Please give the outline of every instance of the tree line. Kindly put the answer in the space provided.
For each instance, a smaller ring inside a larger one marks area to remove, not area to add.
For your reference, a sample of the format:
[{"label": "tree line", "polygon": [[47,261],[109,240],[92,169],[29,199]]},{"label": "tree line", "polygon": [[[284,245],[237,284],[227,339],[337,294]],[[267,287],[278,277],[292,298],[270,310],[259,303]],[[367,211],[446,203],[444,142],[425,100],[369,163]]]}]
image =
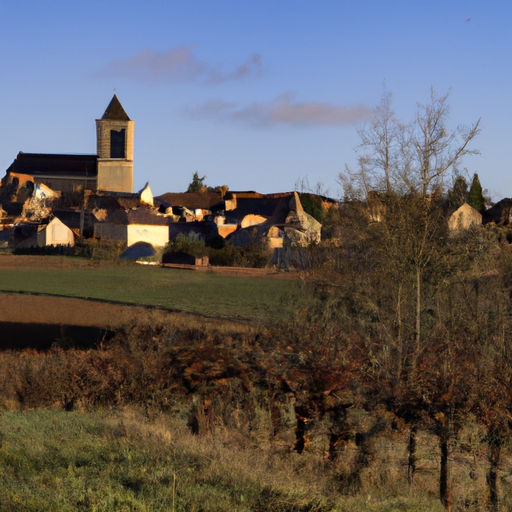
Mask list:
[{"label": "tree line", "polygon": [[[470,145],[480,131],[479,123],[449,131],[447,125],[449,114],[448,95],[438,95],[432,88],[428,102],[418,105],[414,119],[405,125],[396,119],[391,107],[391,96],[386,93],[368,125],[361,129],[357,170],[347,169],[339,177],[346,193],[337,220],[340,243],[309,277],[317,298],[316,311],[308,311],[308,320],[315,323],[311,366],[317,365],[322,353],[328,353],[322,375],[341,375],[336,383],[323,383],[325,393],[351,391],[353,402],[368,410],[383,407],[409,426],[407,471],[409,483],[413,482],[417,468],[416,437],[419,428],[427,428],[438,436],[440,451],[439,498],[447,510],[452,510],[452,482],[450,476],[450,449],[468,418],[472,415],[485,428],[489,461],[488,482],[490,510],[498,510],[500,504],[499,473],[502,451],[509,439],[512,416],[512,338],[511,333],[512,253],[507,243],[500,243],[495,232],[481,226],[450,233],[447,226],[447,215],[466,200],[481,211],[485,205],[478,176],[474,177],[470,192],[458,169],[463,157],[477,153]],[[342,436],[344,414],[342,409],[334,412],[340,427],[333,435]]]}]

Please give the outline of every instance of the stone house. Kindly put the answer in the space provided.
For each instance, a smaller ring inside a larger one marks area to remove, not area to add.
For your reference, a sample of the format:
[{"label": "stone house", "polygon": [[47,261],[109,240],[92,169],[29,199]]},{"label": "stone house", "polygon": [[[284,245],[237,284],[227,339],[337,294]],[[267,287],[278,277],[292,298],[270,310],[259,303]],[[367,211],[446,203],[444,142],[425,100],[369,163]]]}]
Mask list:
[{"label": "stone house", "polygon": [[102,221],[97,221],[94,225],[94,238],[103,239],[108,239],[123,242],[129,247],[138,242],[145,242],[155,247],[163,247],[169,242],[169,220],[162,216],[155,215],[149,206],[147,207],[141,206],[133,209],[109,209]]},{"label": "stone house", "polygon": [[448,227],[451,232],[468,229],[474,225],[482,225],[482,214],[474,208],[465,202],[464,204],[457,209],[450,217],[448,221]]},{"label": "stone house", "polygon": [[74,246],[75,242],[75,237],[72,231],[63,223],[59,219],[55,217],[47,224],[39,224],[31,223],[21,224],[13,228],[11,239],[11,245],[16,248],[44,247],[53,246]]}]

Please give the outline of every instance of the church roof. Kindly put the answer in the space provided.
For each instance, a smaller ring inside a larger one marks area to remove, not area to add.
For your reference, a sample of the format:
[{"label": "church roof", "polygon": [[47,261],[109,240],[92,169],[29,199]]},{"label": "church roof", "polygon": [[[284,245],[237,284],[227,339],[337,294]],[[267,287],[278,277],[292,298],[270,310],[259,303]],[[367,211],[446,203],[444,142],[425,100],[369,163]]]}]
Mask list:
[{"label": "church roof", "polygon": [[7,173],[13,172],[35,176],[42,176],[50,174],[55,175],[61,174],[75,176],[96,176],[97,172],[97,155],[47,154],[26,153],[20,152],[12,165],[8,168]]},{"label": "church roof", "polygon": [[119,100],[115,93],[103,116],[101,120],[113,120],[130,121],[130,119],[126,113]]}]

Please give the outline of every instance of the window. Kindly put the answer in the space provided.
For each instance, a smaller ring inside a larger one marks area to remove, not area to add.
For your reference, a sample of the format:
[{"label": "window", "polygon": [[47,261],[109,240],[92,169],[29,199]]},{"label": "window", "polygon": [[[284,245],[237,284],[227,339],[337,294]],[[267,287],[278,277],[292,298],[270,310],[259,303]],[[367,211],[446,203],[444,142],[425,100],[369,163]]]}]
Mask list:
[{"label": "window", "polygon": [[126,147],[125,149],[126,144],[125,129],[122,129],[118,131],[112,129],[110,133],[111,135],[110,153],[110,158],[122,158],[122,159],[126,158]]}]

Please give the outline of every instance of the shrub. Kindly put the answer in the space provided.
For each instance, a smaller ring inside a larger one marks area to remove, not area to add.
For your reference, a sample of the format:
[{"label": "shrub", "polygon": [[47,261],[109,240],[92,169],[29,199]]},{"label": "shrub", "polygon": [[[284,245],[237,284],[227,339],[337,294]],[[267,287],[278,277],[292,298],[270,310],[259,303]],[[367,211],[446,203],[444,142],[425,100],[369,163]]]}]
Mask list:
[{"label": "shrub", "polygon": [[222,248],[209,248],[209,261],[211,265],[216,266],[235,266],[236,256],[236,248],[229,244],[227,244]]},{"label": "shrub", "polygon": [[97,259],[109,261],[118,261],[121,254],[125,251],[127,247],[126,243],[114,240],[106,239],[89,239],[83,241],[78,247],[76,255],[93,259]]},{"label": "shrub", "polygon": [[246,244],[239,246],[233,246],[227,243],[224,248],[218,249],[210,248],[208,253],[211,266],[230,266],[252,268],[265,268],[270,262],[271,254],[268,249],[250,244]]},{"label": "shrub", "polygon": [[186,234],[178,234],[174,240],[168,244],[164,251],[164,256],[175,253],[182,253],[197,257],[202,257],[208,254],[205,243],[201,236],[193,232]]},{"label": "shrub", "polygon": [[74,256],[76,252],[75,248],[69,245],[59,245],[55,246],[51,246],[39,247],[35,247],[15,248],[12,252],[16,255],[57,255]]},{"label": "shrub", "polygon": [[[271,257],[271,253],[264,245],[257,243],[238,246],[234,246],[227,242],[220,236],[212,239],[209,243],[205,243],[198,234],[192,232],[187,235],[179,234],[174,241],[169,243],[164,252],[162,259],[163,262],[167,262],[176,257],[180,257],[186,264],[187,254],[194,258],[199,257],[208,256],[211,265],[218,266],[232,266],[252,268],[264,268],[269,264]],[[189,263],[193,263],[191,259]]]},{"label": "shrub", "polygon": [[308,193],[299,193],[299,197],[304,210],[307,213],[312,216],[318,221],[322,223],[324,218],[325,213],[322,204],[320,197],[316,195]]},{"label": "shrub", "polygon": [[217,250],[222,249],[226,246],[226,242],[224,238],[220,235],[217,235],[205,243],[208,248],[217,249]]}]

